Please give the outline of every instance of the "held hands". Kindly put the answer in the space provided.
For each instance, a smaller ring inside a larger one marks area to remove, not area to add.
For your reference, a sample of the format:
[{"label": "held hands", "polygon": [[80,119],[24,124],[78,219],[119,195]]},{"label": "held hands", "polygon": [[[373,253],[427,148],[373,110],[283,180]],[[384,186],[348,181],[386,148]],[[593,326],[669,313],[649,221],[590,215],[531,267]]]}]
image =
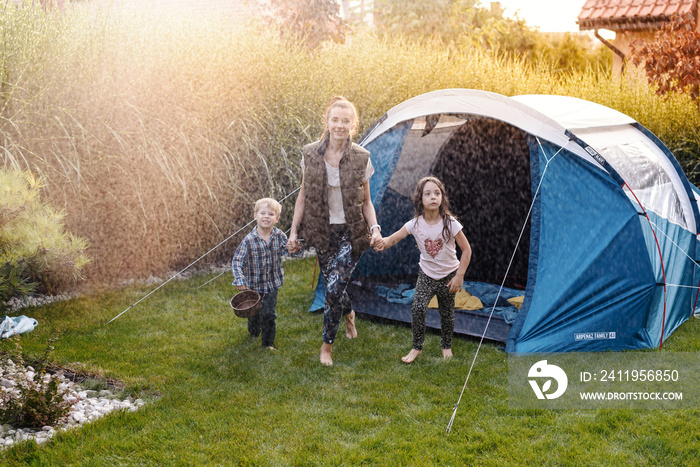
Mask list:
[{"label": "held hands", "polygon": [[289,252],[293,254],[300,250],[300,244],[296,233],[294,233],[289,236],[287,243],[287,248]]},{"label": "held hands", "polygon": [[383,239],[378,229],[374,229],[372,233],[370,241],[370,246],[374,247],[376,251],[380,251],[382,250],[377,250],[377,246],[381,241],[382,247],[383,250]]},{"label": "held hands", "polygon": [[378,252],[380,252],[384,250],[386,245],[385,242],[385,238],[381,237],[376,241],[373,241],[372,245],[374,246],[374,250]]}]

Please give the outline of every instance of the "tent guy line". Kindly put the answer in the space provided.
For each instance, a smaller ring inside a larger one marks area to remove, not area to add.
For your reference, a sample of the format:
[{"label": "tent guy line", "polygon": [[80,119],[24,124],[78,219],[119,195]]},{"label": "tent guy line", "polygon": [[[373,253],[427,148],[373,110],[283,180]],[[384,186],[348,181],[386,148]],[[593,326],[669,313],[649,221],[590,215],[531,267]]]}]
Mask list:
[{"label": "tent guy line", "polygon": [[[649,220],[650,224],[655,228],[655,231],[660,233],[666,237],[674,246],[694,263],[695,267],[700,267],[697,260],[693,259],[686,251],[664,232],[660,229],[658,225],[653,222],[654,221]],[[696,286],[688,286],[694,288],[699,288]]]},{"label": "tent guy line", "polygon": [[[685,255],[689,259],[690,259],[696,268],[700,267],[700,264],[695,260],[679,245],[675,242],[664,232],[659,228],[659,226],[649,219],[649,223],[653,226],[656,232],[659,232],[667,238],[675,248]],[[683,288],[699,290],[700,292],[700,283],[698,286],[692,285],[677,284],[669,283],[665,283],[664,286],[669,287]],[[695,318],[700,318],[700,314],[694,309],[691,313]]]},{"label": "tent guy line", "polygon": [[[219,274],[213,278],[204,283],[197,287],[197,289],[199,289],[210,283],[214,281],[226,273],[230,271],[230,268],[227,268]],[[290,227],[284,234],[288,236],[291,229]],[[251,224],[249,222],[246,226]]]},{"label": "tent guy line", "polygon": [[[195,264],[208,255],[256,221],[253,219],[234,233],[225,239],[194,261],[164,282],[140,299],[128,307],[105,324],[109,324],[118,318],[154,293]],[[302,188],[298,187],[278,201],[281,203],[298,191]]]},{"label": "tent guy line", "polygon": [[[504,286],[527,225],[528,220],[530,219],[535,202],[540,193],[540,189],[547,172],[549,165],[569,143],[567,143],[558,150],[551,158],[547,159],[542,175],[527,214],[511,257],[509,263],[498,291],[496,299],[493,305],[488,319],[486,323],[477,348],[463,386],[458,399],[453,409],[452,415],[446,429],[446,434],[450,433],[456,416],[457,410],[467,386],[471,374],[484,339],[489,325]],[[541,142],[539,138],[536,138],[538,144],[541,148]]]}]

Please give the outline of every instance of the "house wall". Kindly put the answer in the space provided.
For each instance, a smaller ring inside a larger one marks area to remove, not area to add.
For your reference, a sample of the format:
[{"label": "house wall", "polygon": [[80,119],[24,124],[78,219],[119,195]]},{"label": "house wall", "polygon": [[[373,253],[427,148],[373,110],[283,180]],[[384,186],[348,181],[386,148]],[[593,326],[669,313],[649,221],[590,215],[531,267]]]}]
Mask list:
[{"label": "house wall", "polygon": [[[655,31],[642,31],[638,32],[618,32],[613,43],[625,56],[625,66],[626,74],[630,77],[644,77],[641,67],[636,67],[632,64],[631,57],[632,44],[636,41],[650,41],[654,39]],[[613,54],[613,76],[620,78],[623,64],[623,59],[616,54]]]},{"label": "house wall", "polygon": [[[653,30],[635,31],[625,31],[621,30],[615,31],[616,37],[611,43],[616,47],[624,54],[627,59],[625,67],[629,72],[634,73],[634,67],[630,60],[631,45],[636,41],[653,41],[658,30],[659,29],[651,29]],[[616,54],[613,54],[613,76],[619,77],[621,73],[623,63],[623,59]],[[696,21],[696,31],[700,32],[700,21]],[[641,73],[641,69],[637,71]]]}]

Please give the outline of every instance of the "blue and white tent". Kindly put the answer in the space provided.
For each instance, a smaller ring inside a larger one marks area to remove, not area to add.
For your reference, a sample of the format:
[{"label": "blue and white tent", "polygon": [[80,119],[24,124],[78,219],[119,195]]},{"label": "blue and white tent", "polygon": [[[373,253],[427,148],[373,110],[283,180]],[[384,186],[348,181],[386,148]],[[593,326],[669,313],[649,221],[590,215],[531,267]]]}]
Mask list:
[{"label": "blue and white tent", "polygon": [[[419,178],[431,174],[443,180],[454,212],[461,222],[474,252],[465,280],[466,291],[480,298],[483,309],[455,311],[455,332],[504,342],[509,353],[621,350],[659,347],[695,310],[700,271],[696,265],[699,223],[696,188],[691,185],[670,151],[649,131],[627,115],[601,105],[571,97],[540,95],[510,97],[478,90],[450,89],[419,95],[391,109],[366,132],[359,144],[368,149],[376,171],[369,183],[384,236],[394,232],[413,216],[412,194]],[[410,323],[411,292],[418,270],[418,251],[411,237],[382,253],[367,251],[358,265],[349,291],[356,312]],[[437,311],[429,312],[427,325],[439,329]],[[322,307],[322,282],[311,310]],[[522,295],[522,306],[512,299]]]}]

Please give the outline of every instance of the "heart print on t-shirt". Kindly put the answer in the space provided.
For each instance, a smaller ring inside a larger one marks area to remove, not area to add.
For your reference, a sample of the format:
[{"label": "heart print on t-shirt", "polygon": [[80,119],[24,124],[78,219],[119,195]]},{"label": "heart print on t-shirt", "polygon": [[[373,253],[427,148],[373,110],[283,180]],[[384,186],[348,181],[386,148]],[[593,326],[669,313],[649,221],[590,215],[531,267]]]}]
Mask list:
[{"label": "heart print on t-shirt", "polygon": [[435,258],[443,247],[443,242],[441,238],[434,240],[429,239],[425,239],[424,243],[426,252],[432,257]]}]

